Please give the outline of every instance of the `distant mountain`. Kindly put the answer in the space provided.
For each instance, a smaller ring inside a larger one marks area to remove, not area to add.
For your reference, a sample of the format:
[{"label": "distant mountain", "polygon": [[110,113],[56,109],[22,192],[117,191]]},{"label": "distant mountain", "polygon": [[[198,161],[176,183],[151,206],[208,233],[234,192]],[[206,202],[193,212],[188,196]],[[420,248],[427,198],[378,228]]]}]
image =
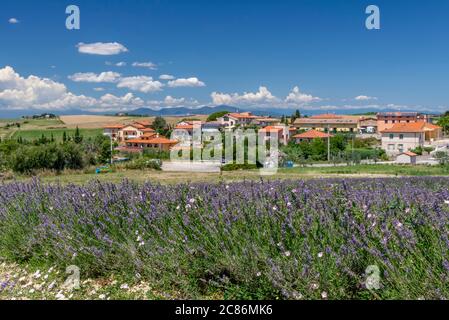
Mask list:
[{"label": "distant mountain", "polygon": [[157,116],[187,116],[191,115],[200,114],[208,115],[212,113],[222,111],[237,112],[238,110],[237,108],[230,106],[223,105],[215,107],[205,106],[199,108],[191,109],[193,108],[182,107],[168,108],[164,108],[160,110],[156,110],[148,108],[140,108],[126,113],[129,115]]}]

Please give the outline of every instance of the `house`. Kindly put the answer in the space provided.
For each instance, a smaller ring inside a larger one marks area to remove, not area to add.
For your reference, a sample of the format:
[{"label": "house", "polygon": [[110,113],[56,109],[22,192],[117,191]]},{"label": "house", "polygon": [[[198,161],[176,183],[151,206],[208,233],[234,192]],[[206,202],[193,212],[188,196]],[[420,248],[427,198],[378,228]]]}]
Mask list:
[{"label": "house", "polygon": [[252,120],[251,124],[258,125],[256,126],[262,127],[271,126],[275,126],[280,124],[280,119],[268,117],[259,117],[261,118],[256,118]]},{"label": "house", "polygon": [[391,128],[381,131],[381,135],[382,147],[389,155],[399,154],[424,145],[425,139],[424,122],[413,122],[409,123],[398,123],[394,124]]},{"label": "house", "polygon": [[147,134],[135,139],[130,139],[125,142],[126,146],[118,149],[121,151],[141,151],[145,149],[150,149],[160,151],[171,151],[169,150],[179,142],[176,140],[171,140],[164,137],[159,136],[159,134]]},{"label": "house", "polygon": [[306,142],[304,141],[310,142],[315,139],[325,139],[333,137],[333,135],[312,129],[302,133],[293,136],[292,138],[295,139],[296,143]]},{"label": "house", "polygon": [[396,163],[401,164],[411,164],[415,165],[416,164],[417,154],[416,154],[412,152],[403,152],[398,155],[396,159]]},{"label": "house", "polygon": [[103,127],[105,135],[111,136],[113,140],[118,142],[122,142],[129,139],[137,138],[147,133],[155,133],[154,129],[151,128],[151,122],[144,120],[139,120],[127,125],[121,124],[115,124],[107,125]]},{"label": "house", "polygon": [[310,129],[319,131],[340,132],[357,132],[359,125],[359,116],[344,116],[332,114],[321,114],[323,115],[318,115],[307,118],[302,118],[296,119],[293,125],[299,130],[310,130]]},{"label": "house", "polygon": [[377,114],[377,126],[379,132],[392,128],[394,124],[401,123],[407,123],[426,122],[430,122],[426,115],[415,112],[381,112]]},{"label": "house", "polygon": [[264,141],[268,141],[275,137],[277,138],[279,143],[286,145],[288,143],[289,137],[289,131],[287,126],[267,126],[259,130],[259,136],[263,136],[264,137]]},{"label": "house", "polygon": [[112,138],[113,141],[118,141],[119,139],[120,134],[120,130],[125,126],[121,124],[110,124],[112,125],[107,125],[103,128],[104,130],[104,135],[106,135]]},{"label": "house", "polygon": [[382,131],[382,147],[387,153],[391,155],[405,152],[420,146],[422,147],[426,142],[431,142],[437,140],[441,137],[441,127],[425,122],[415,122],[403,123],[395,123],[391,128]]},{"label": "house", "polygon": [[250,124],[255,119],[259,117],[252,115],[252,113],[250,112],[246,112],[242,113],[230,113],[216,119],[225,129],[232,129],[236,127],[237,126],[246,126]]},{"label": "house", "polygon": [[359,120],[359,126],[358,124],[359,133],[362,134],[366,133],[368,134],[372,134],[377,133],[378,129],[378,126],[377,117],[373,116],[362,116]]}]

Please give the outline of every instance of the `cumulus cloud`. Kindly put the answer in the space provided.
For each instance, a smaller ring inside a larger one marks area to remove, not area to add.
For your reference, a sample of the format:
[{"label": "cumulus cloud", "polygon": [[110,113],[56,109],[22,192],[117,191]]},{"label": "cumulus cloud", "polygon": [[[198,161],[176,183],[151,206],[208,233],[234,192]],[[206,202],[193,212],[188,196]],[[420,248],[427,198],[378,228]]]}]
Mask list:
[{"label": "cumulus cloud", "polygon": [[121,74],[116,72],[109,71],[107,72],[103,72],[99,74],[94,73],[90,72],[86,73],[76,73],[72,75],[68,76],[69,79],[76,82],[81,82],[100,83],[104,82],[109,83],[113,83],[118,81],[121,76]]},{"label": "cumulus cloud", "polygon": [[110,43],[104,43],[100,42],[87,44],[81,42],[77,46],[79,52],[81,53],[95,55],[116,55],[124,52],[128,52],[127,48],[121,44],[116,42]]},{"label": "cumulus cloud", "polygon": [[299,88],[298,86],[295,86],[285,99],[286,104],[300,105],[316,101],[320,101],[321,100],[319,97],[315,97],[309,94],[302,93]]},{"label": "cumulus cloud", "polygon": [[40,110],[59,110],[75,108],[87,109],[91,111],[100,110],[120,110],[144,106],[144,101],[130,93],[120,97],[109,94],[104,95],[99,99],[83,95],[76,95],[68,91],[65,85],[46,78],[42,78],[32,75],[26,78],[21,76],[9,65],[0,70],[0,108],[7,110],[39,109]]},{"label": "cumulus cloud", "polygon": [[175,78],[174,76],[166,74],[162,74],[164,75],[160,75],[159,78],[161,80],[174,80]]},{"label": "cumulus cloud", "polygon": [[95,91],[100,92],[101,92],[105,90],[104,88],[100,87],[96,87],[92,89]]},{"label": "cumulus cloud", "polygon": [[132,77],[124,77],[120,79],[117,85],[118,88],[127,88],[132,90],[141,92],[146,93],[161,91],[164,84],[158,81],[154,81],[152,77],[144,76],[134,76]]},{"label": "cumulus cloud", "polygon": [[232,93],[232,94],[213,92],[211,96],[213,103],[217,105],[227,104],[242,105],[246,105],[257,104],[264,105],[276,102],[279,102],[279,99],[274,96],[266,87],[262,86],[259,87],[259,91],[254,93],[250,92],[246,92],[241,95],[237,93]]},{"label": "cumulus cloud", "polygon": [[205,85],[205,83],[201,81],[197,78],[196,77],[193,77],[189,78],[181,78],[174,80],[168,82],[168,86],[171,87],[204,87]]},{"label": "cumulus cloud", "polygon": [[377,100],[377,97],[372,97],[364,95],[360,95],[354,98],[354,99],[358,101],[376,100]]},{"label": "cumulus cloud", "polygon": [[151,62],[135,62],[131,65],[134,67],[149,68],[147,69],[155,70],[157,69],[157,65]]},{"label": "cumulus cloud", "polygon": [[11,18],[7,21],[11,24],[18,24],[20,21],[16,18]]}]

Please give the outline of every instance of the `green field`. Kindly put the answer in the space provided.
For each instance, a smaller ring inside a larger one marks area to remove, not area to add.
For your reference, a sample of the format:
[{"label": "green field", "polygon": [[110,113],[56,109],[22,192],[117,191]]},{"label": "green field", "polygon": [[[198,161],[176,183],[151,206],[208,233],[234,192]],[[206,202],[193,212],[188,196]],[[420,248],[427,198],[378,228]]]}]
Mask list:
[{"label": "green field", "polygon": [[[267,176],[261,176],[258,170],[227,171],[220,173],[180,172],[167,172],[151,170],[130,170],[118,169],[114,172],[102,174],[94,174],[94,168],[86,172],[79,172],[67,171],[59,175],[47,172],[38,176],[44,182],[58,182],[64,184],[72,183],[77,184],[82,184],[94,180],[117,183],[125,179],[139,183],[143,183],[149,181],[164,184],[207,182],[217,183],[221,181],[228,182],[233,182],[247,180],[260,180],[262,177],[264,180],[283,179],[307,179],[341,177],[351,178],[372,177],[419,176],[445,176],[449,175],[449,166],[417,166],[395,165],[354,165],[356,166],[344,167],[318,168],[280,168],[276,174]],[[28,180],[32,177],[25,176],[15,176],[19,180]]]},{"label": "green field", "polygon": [[[19,130],[15,131],[11,138],[16,139],[20,137],[26,140],[33,141],[31,140],[39,139],[43,134],[46,138],[50,139],[52,135],[56,141],[61,141],[63,136],[64,131],[69,136],[73,136],[75,133],[75,129],[64,129],[46,129],[24,130]],[[101,129],[80,129],[80,133],[85,139],[94,137],[102,134],[103,130]]]}]

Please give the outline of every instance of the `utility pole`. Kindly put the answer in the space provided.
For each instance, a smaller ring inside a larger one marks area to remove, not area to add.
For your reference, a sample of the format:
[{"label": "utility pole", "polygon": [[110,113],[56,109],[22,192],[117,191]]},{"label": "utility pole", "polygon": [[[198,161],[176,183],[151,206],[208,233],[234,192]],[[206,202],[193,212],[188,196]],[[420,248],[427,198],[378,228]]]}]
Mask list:
[{"label": "utility pole", "polygon": [[327,131],[328,137],[328,162],[330,162],[330,128],[328,123],[327,129],[328,133]]}]

